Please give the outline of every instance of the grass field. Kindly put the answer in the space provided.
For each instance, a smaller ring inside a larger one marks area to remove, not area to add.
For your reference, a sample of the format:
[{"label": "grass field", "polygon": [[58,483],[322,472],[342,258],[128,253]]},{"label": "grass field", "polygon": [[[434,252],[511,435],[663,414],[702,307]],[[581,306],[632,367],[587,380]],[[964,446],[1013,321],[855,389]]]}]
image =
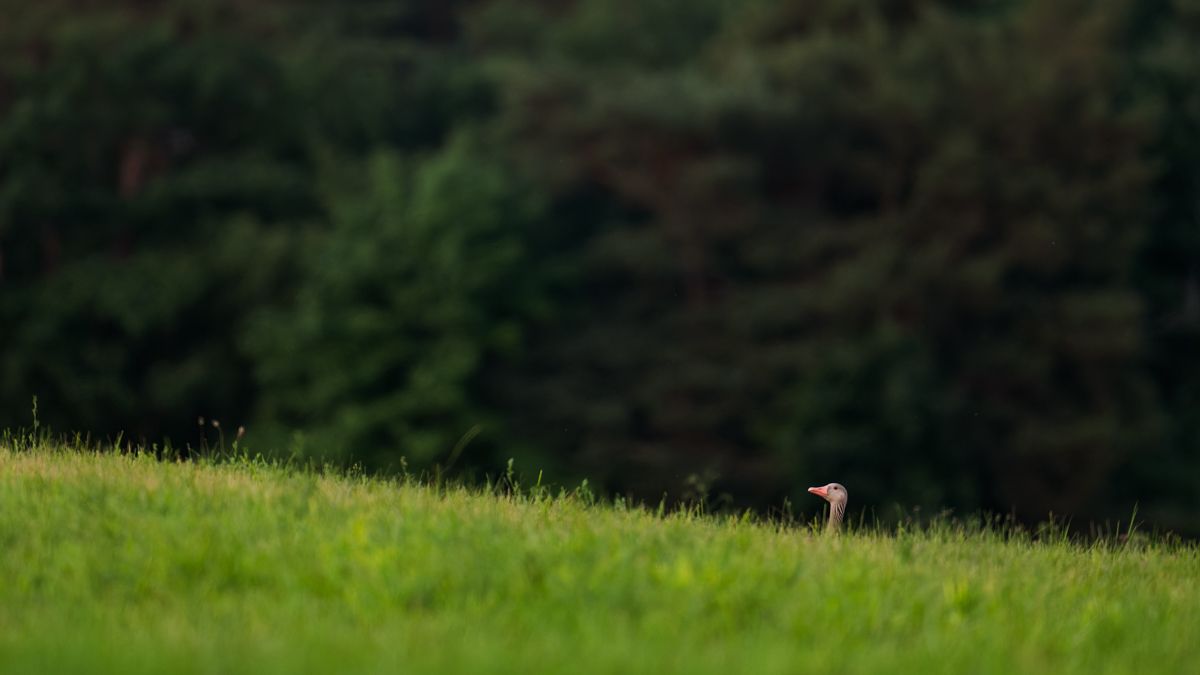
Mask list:
[{"label": "grass field", "polygon": [[667,516],[569,497],[509,496],[281,469],[254,462],[162,463],[143,457],[0,447],[0,672],[341,672],[1034,673],[1200,673],[1200,547],[1140,541],[1128,546],[1033,542],[1029,538],[948,527],[904,534],[854,533],[830,538],[772,524],[685,514]]}]

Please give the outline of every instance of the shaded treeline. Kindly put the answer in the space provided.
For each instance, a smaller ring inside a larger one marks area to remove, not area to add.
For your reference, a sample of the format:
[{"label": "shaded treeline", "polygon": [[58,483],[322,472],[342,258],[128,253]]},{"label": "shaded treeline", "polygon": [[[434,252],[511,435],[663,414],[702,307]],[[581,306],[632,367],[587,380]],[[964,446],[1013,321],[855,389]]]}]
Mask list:
[{"label": "shaded treeline", "polygon": [[858,506],[899,504],[1100,519],[1138,515],[1163,527],[1200,532],[1200,2],[1174,1],[665,0],[314,2],[3,0],[0,61],[0,426],[26,424],[33,395],[50,426],[197,444],[199,417],[248,426],[253,447],[342,458],[381,469],[447,462],[489,471],[513,456],[518,466],[648,499],[708,491],[763,508],[834,478],[849,485]]}]

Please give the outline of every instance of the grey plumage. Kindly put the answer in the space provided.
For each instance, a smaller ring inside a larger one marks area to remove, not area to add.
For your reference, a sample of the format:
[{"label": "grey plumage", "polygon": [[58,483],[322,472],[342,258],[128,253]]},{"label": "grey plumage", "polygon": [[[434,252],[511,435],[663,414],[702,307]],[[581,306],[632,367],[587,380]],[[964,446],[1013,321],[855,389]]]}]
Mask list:
[{"label": "grey plumage", "polygon": [[838,483],[830,483],[824,486],[807,488],[809,492],[825,499],[830,505],[829,517],[827,523],[827,531],[836,531],[840,526],[843,520],[848,500],[848,492],[845,487]]}]

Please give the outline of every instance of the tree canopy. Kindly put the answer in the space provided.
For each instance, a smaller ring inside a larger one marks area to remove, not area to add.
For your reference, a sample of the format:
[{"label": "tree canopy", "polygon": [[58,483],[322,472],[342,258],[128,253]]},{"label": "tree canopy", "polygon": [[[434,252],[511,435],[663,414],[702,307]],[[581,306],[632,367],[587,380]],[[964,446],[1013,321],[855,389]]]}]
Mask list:
[{"label": "tree canopy", "polygon": [[0,427],[26,424],[33,395],[45,422],[59,429],[197,444],[197,418],[247,426],[252,447],[360,463],[375,470],[444,465],[495,472],[510,456],[528,470],[648,500],[711,493],[739,505],[768,508],[832,478],[850,485],[860,503],[1011,512],[1032,520],[1054,513],[1093,521],[1138,514],[1159,526],[1200,534],[1200,229],[1200,5],[1192,0],[1137,2],[997,0],[595,0],[112,2],[0,0],[14,19],[0,29]]}]

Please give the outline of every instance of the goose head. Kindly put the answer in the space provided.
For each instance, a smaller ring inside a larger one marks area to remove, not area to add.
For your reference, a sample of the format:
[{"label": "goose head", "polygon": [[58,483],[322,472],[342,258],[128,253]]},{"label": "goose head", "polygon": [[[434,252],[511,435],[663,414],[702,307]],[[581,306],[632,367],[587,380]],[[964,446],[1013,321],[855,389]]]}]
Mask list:
[{"label": "goose head", "polygon": [[820,487],[810,487],[807,491],[824,499],[830,504],[830,509],[827,529],[836,530],[840,525],[843,519],[848,498],[848,493],[845,487],[839,483],[831,483]]}]

